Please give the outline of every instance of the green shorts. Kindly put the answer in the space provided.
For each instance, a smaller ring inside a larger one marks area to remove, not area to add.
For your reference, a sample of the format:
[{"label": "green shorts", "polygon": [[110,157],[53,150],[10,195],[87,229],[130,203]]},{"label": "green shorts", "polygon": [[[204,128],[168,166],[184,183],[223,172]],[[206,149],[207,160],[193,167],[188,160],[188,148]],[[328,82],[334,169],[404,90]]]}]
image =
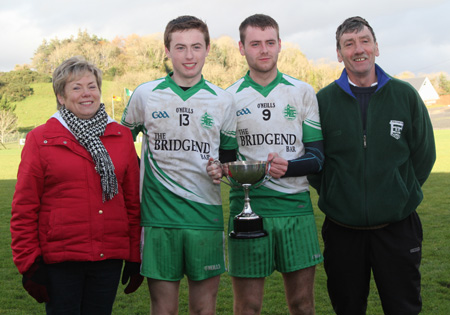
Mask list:
[{"label": "green shorts", "polygon": [[[266,277],[272,274],[274,270],[284,273],[291,272],[313,266],[323,261],[318,239],[317,230],[314,215],[309,215],[285,217],[263,218],[264,229],[268,232],[268,236],[254,239],[236,239],[228,237],[228,251],[229,275],[236,277],[253,278]],[[229,231],[233,231],[233,217],[230,217],[229,226]]]},{"label": "green shorts", "polygon": [[223,231],[181,229],[150,227],[143,227],[142,252],[142,261],[141,274],[146,277],[159,280],[172,281],[180,281],[185,275],[191,280],[198,281],[207,279],[221,274],[225,272],[225,240]]}]

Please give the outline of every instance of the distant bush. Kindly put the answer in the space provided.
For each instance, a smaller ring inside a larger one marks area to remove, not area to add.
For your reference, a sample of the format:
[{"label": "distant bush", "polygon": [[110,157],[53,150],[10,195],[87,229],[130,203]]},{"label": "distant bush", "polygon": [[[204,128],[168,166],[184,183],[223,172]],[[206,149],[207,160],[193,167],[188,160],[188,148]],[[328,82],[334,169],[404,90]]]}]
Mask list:
[{"label": "distant bush", "polygon": [[20,101],[33,94],[33,89],[28,85],[13,82],[13,83],[8,84],[1,90],[1,94],[2,94],[8,97],[9,101],[13,102],[17,102]]},{"label": "distant bush", "polygon": [[23,84],[40,83],[47,83],[52,82],[51,77],[47,74],[41,73],[27,69],[23,69],[19,70],[13,71],[8,72],[0,73],[0,81],[4,82],[8,84],[13,83]]},{"label": "distant bush", "polygon": [[13,71],[2,73],[0,73],[0,96],[5,95],[10,102],[16,102],[20,101],[33,94],[33,90],[28,84],[35,83],[48,83],[52,81],[51,77],[49,75],[30,70],[31,69],[22,69],[20,70]]}]

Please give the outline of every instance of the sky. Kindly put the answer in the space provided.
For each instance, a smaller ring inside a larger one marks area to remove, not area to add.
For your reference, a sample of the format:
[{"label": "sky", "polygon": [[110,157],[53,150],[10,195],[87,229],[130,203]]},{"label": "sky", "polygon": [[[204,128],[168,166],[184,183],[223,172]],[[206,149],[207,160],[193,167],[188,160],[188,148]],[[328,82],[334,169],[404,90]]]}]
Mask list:
[{"label": "sky", "polygon": [[238,42],[238,25],[247,17],[256,13],[271,15],[279,24],[282,43],[288,42],[298,46],[308,59],[317,62],[337,62],[335,36],[336,29],[346,18],[357,15],[367,19],[375,32],[380,52],[376,62],[389,74],[396,75],[408,70],[417,76],[440,72],[450,73],[450,0],[387,0],[367,1],[341,0],[277,0],[273,1],[263,0],[148,0],[144,1],[132,0],[67,0],[63,1],[49,0],[0,0],[0,71],[6,72],[14,69],[15,65],[30,64],[36,49],[46,40],[76,37],[80,30],[112,41],[116,36],[125,37],[134,34],[141,36],[163,32],[166,25],[169,21],[181,15],[194,15],[206,22],[212,39],[229,36]]}]

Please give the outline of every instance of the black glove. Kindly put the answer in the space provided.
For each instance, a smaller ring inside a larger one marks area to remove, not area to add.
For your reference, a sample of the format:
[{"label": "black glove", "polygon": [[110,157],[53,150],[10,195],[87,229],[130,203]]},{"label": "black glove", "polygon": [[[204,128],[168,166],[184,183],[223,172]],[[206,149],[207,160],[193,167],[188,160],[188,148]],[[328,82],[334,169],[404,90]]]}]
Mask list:
[{"label": "black glove", "polygon": [[32,296],[38,303],[49,302],[49,298],[47,290],[47,272],[46,267],[41,257],[38,257],[29,269],[23,275],[22,282],[23,286],[30,296]]},{"label": "black glove", "polygon": [[122,274],[122,284],[124,285],[129,281],[128,285],[127,286],[124,291],[126,295],[127,294],[132,293],[136,291],[142,283],[144,278],[140,273],[140,263],[135,262],[131,262],[125,261],[125,265]]}]

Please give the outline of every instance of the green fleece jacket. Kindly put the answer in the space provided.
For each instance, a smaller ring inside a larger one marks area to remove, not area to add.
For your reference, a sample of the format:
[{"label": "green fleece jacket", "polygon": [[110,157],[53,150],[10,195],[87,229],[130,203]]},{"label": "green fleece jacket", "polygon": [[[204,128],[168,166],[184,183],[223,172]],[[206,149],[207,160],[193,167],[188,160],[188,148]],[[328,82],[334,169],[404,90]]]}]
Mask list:
[{"label": "green fleece jacket", "polygon": [[376,66],[378,88],[371,98],[368,106],[366,131],[363,130],[360,107],[349,86],[348,78],[345,68],[340,78],[317,93],[324,141],[325,153],[324,169],[318,175],[309,177],[310,183],[319,193],[319,207],[330,218],[347,225],[365,227],[400,221],[413,212],[424,198],[421,187],[429,175],[436,159],[435,144],[432,126],[426,107],[418,94],[410,84],[387,75],[380,67]]}]

